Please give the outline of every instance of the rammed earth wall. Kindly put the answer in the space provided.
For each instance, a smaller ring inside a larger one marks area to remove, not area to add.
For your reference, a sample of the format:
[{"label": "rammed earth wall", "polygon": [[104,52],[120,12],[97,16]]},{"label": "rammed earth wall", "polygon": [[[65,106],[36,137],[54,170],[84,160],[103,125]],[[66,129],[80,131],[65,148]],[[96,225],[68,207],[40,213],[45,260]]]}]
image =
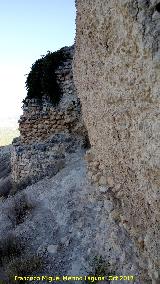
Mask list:
[{"label": "rammed earth wall", "polygon": [[159,149],[160,127],[159,105],[160,101],[160,10],[158,1],[110,0],[76,0],[77,16],[76,47],[74,65],[74,80],[82,106],[83,117],[88,131],[91,147],[86,157],[88,161],[89,175],[93,182],[110,186],[120,200],[123,213],[120,214],[121,223],[126,229],[134,241],[139,258],[140,269],[148,279],[152,279],[152,283],[159,283],[160,229],[160,201],[159,181],[160,175],[160,153]]}]

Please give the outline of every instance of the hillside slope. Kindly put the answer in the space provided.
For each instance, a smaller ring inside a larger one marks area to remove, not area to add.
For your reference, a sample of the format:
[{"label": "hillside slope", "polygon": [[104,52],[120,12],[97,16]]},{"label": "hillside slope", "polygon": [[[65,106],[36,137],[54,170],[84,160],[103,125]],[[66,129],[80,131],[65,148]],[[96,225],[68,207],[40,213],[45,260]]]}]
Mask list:
[{"label": "hillside slope", "polygon": [[19,136],[19,132],[17,128],[15,126],[14,128],[10,127],[0,127],[0,146],[5,146],[11,144],[13,139],[14,138],[18,136]]},{"label": "hillside slope", "polygon": [[[26,275],[57,275],[62,277],[68,275],[73,276],[77,275],[81,276],[98,274],[101,275],[106,275],[106,280],[99,283],[109,283],[107,279],[107,275],[113,276],[113,274],[130,275],[138,276],[138,269],[136,266],[136,257],[133,250],[133,246],[130,242],[126,231],[119,226],[115,205],[118,201],[113,200],[114,196],[111,189],[103,187],[96,188],[89,184],[86,174],[86,163],[84,159],[84,150],[80,150],[75,153],[71,154],[64,169],[52,178],[46,178],[33,185],[29,186],[15,195],[0,203],[0,248],[3,241],[4,234],[6,240],[12,234],[12,240],[18,239],[18,243],[25,243],[25,248],[20,250],[18,257],[11,257],[6,265],[3,254],[0,256],[1,268],[0,277],[10,284],[8,276],[14,275],[21,275],[24,270]],[[34,265],[33,260],[33,256],[41,260],[42,266],[39,273],[37,272],[38,266]],[[31,267],[27,265],[26,259],[30,259]],[[117,283],[130,283],[130,281],[117,281]],[[78,283],[88,283],[83,280]],[[138,278],[134,283],[139,283]],[[69,281],[69,283],[75,283],[75,281]],[[24,262],[19,262],[20,258]],[[60,280],[59,283],[65,283]]]},{"label": "hillside slope", "polygon": [[10,162],[11,156],[11,150],[12,146],[10,145],[11,146],[1,147],[0,148],[0,198],[2,198],[7,197],[12,187],[11,180],[11,160]]}]

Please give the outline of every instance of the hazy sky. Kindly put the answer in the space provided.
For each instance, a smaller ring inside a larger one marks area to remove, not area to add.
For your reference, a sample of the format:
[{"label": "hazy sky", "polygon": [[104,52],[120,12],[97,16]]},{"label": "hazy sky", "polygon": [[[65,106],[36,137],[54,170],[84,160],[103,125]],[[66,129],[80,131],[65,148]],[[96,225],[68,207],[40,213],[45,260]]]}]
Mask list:
[{"label": "hazy sky", "polygon": [[21,110],[21,102],[26,95],[25,84],[26,77],[24,75],[28,73],[32,64],[42,55],[46,54],[48,50],[54,51],[64,46],[71,45],[74,43],[75,31],[75,0],[0,0],[0,82],[0,124],[1,124],[10,117],[20,116]]}]

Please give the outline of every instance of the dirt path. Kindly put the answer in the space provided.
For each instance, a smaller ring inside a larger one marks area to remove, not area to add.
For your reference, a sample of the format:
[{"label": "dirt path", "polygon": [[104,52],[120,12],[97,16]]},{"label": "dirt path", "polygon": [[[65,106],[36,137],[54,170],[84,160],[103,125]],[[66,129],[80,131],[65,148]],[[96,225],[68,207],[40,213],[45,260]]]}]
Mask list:
[{"label": "dirt path", "polygon": [[[11,231],[16,236],[25,242],[25,250],[28,254],[33,253],[44,260],[43,268],[39,274],[44,275],[58,275],[62,277],[64,275],[81,276],[93,274],[97,271],[101,275],[105,268],[105,274],[113,275],[119,271],[123,275],[135,275],[137,267],[133,264],[137,262],[136,261],[132,245],[129,240],[127,233],[118,225],[117,220],[113,220],[111,212],[115,209],[112,195],[109,189],[105,188],[96,188],[91,186],[86,176],[86,169],[85,162],[83,158],[84,152],[80,151],[78,153],[71,155],[65,168],[58,173],[57,175],[50,179],[45,179],[29,187],[12,197],[1,203],[0,210],[0,236],[4,235]],[[24,218],[18,224],[9,212],[13,206],[14,202],[25,194],[30,204],[34,204],[33,208],[27,212]],[[71,281],[63,282],[59,281],[56,283],[78,283],[75,281]],[[116,283],[123,283],[123,281],[116,281]],[[124,281],[124,283],[130,283],[130,281]],[[112,272],[110,269],[110,263],[112,267]],[[41,283],[49,283],[44,281]],[[108,283],[107,281],[101,283]]]}]

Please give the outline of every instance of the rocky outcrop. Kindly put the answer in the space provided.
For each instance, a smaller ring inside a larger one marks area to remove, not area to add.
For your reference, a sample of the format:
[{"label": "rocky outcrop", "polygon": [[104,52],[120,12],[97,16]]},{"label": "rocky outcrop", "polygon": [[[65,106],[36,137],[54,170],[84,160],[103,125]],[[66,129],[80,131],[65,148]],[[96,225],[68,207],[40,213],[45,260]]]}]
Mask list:
[{"label": "rocky outcrop", "polygon": [[83,116],[88,132],[91,148],[86,157],[88,161],[90,179],[95,183],[109,186],[120,201],[122,211],[119,211],[119,222],[127,230],[134,242],[135,251],[138,256],[141,275],[141,283],[152,279],[152,283],[158,283],[159,277],[160,228],[159,217],[159,174],[160,170],[159,155],[159,128],[160,122],[159,118],[160,60],[160,10],[158,1],[133,1],[104,1],[77,0],[77,21],[76,48],[74,64],[74,80],[82,106]]},{"label": "rocky outcrop", "polygon": [[67,54],[68,57],[58,67],[56,71],[57,81],[62,91],[63,95],[58,105],[54,105],[48,96],[44,95],[41,100],[34,98],[30,99],[26,98],[23,105],[23,114],[19,121],[20,138],[14,140],[11,160],[12,170],[12,178],[17,187],[23,187],[28,184],[32,184],[38,180],[47,176],[51,177],[64,167],[67,153],[76,151],[77,148],[85,147],[87,140],[87,132],[81,114],[81,106],[75,90],[72,72],[72,63],[74,48],[73,46],[69,48],[63,48],[63,52]]}]

